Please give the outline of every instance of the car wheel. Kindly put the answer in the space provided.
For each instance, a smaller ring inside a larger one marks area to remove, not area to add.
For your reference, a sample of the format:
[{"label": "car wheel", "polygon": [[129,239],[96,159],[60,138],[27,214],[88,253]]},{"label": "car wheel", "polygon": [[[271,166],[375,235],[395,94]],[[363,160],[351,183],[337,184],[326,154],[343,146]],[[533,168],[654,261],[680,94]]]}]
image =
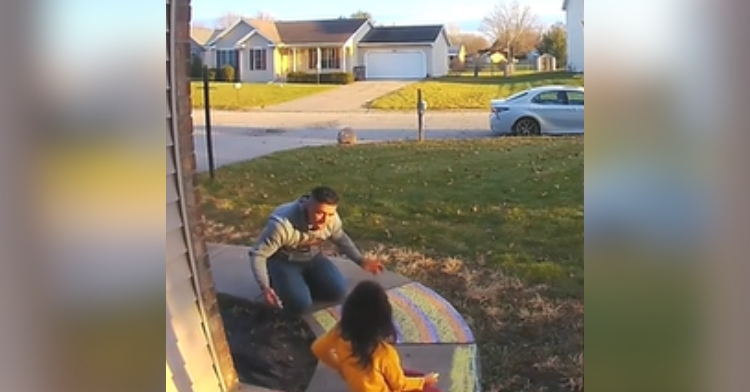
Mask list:
[{"label": "car wheel", "polygon": [[513,126],[513,134],[517,136],[535,136],[541,134],[540,126],[538,122],[534,119],[529,117],[524,117],[516,121],[516,122]]}]

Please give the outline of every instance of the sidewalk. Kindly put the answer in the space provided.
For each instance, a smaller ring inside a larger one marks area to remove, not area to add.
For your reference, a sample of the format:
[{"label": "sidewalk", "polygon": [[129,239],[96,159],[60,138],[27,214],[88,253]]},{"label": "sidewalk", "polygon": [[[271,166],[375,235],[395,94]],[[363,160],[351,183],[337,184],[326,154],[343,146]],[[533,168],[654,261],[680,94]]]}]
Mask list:
[{"label": "sidewalk", "polygon": [[[439,387],[444,392],[479,392],[478,353],[472,332],[461,315],[444,299],[432,290],[403,276],[387,271],[378,276],[370,275],[351,262],[343,259],[335,259],[336,263],[348,281],[350,289],[364,279],[378,280],[388,291],[394,310],[394,317],[399,336],[397,348],[401,355],[404,367],[426,372],[437,372],[441,375]],[[247,247],[216,244],[208,244],[209,258],[217,292],[255,301],[262,295],[250,271]],[[318,337],[334,326],[339,317],[340,307],[336,304],[320,304],[316,311],[303,317]],[[319,364],[306,392],[348,392],[345,385],[338,375]]]}]

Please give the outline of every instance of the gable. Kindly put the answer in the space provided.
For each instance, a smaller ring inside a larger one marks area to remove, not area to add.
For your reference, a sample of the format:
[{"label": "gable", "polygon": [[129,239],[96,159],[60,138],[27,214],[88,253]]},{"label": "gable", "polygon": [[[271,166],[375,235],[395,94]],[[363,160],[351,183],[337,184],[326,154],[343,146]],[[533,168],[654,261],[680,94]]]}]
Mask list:
[{"label": "gable", "polygon": [[229,28],[215,38],[211,44],[216,46],[217,49],[231,49],[236,47],[239,42],[255,30],[252,26],[241,20],[240,22]]}]

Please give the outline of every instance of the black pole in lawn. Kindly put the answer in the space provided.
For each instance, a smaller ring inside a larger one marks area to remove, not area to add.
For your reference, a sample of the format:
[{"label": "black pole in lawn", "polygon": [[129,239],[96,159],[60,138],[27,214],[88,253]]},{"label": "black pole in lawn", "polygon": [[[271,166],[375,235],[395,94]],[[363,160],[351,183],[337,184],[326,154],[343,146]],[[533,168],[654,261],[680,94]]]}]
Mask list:
[{"label": "black pole in lawn", "polygon": [[205,119],[208,164],[209,168],[210,178],[214,180],[215,174],[215,170],[213,146],[210,111],[210,101],[209,78],[209,70],[208,66],[203,66],[203,84]]}]

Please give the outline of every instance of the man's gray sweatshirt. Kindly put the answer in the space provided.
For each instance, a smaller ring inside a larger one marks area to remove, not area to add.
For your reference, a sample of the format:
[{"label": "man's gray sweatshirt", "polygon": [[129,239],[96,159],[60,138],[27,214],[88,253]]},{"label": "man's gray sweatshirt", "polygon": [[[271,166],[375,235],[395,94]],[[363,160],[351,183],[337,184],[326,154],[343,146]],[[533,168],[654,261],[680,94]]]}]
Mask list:
[{"label": "man's gray sweatshirt", "polygon": [[267,265],[268,259],[278,259],[296,262],[310,262],[321,250],[321,246],[324,241],[329,240],[336,244],[340,251],[357,264],[361,264],[362,256],[360,252],[349,236],[343,231],[341,219],[337,213],[330,219],[328,224],[316,231],[309,229],[307,217],[303,202],[305,197],[277,207],[272,213],[268,220],[264,229],[255,245],[249,251],[251,268],[258,283],[262,289],[270,287]]}]

